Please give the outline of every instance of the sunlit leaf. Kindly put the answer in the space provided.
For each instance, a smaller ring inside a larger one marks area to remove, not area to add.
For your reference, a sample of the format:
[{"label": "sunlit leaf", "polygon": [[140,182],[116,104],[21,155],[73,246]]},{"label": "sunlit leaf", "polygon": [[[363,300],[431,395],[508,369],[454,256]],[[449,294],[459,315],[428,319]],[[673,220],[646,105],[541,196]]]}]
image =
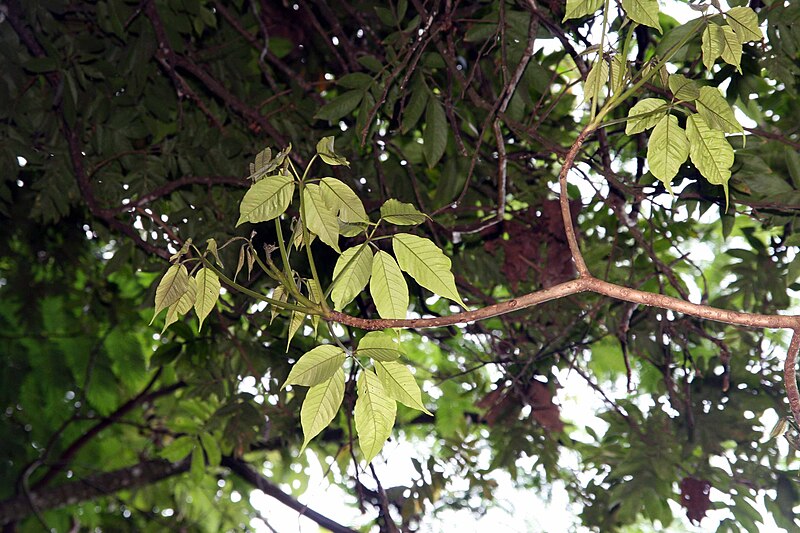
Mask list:
[{"label": "sunlit leaf", "polygon": [[330,424],[338,411],[344,398],[345,384],[345,375],[343,370],[340,366],[335,372],[332,377],[310,388],[303,402],[300,415],[304,438],[300,453],[302,452],[311,440]]},{"label": "sunlit leaf", "polygon": [[340,347],[331,344],[318,346],[307,352],[294,364],[287,378],[282,387],[283,389],[288,385],[299,385],[312,386],[317,385],[332,377],[337,370],[341,368],[345,360],[346,354]]},{"label": "sunlit leaf", "polygon": [[336,310],[341,310],[357,296],[365,287],[369,280],[372,268],[373,253],[368,243],[347,249],[341,254],[334,267],[333,276],[334,284],[330,295]]},{"label": "sunlit leaf", "polygon": [[375,364],[377,374],[387,393],[395,400],[409,407],[431,414],[423,404],[421,396],[421,392],[415,378],[406,365],[396,361],[392,361],[380,362],[376,361]]},{"label": "sunlit leaf", "polygon": [[696,82],[687,78],[680,74],[674,74],[669,76],[668,83],[669,87],[676,99],[684,101],[695,101],[700,95],[700,88]]},{"label": "sunlit leaf", "polygon": [[202,433],[199,435],[202,446],[205,451],[209,466],[219,466],[221,459],[221,452],[218,444],[216,440],[213,436],[207,433]]},{"label": "sunlit leaf", "polygon": [[727,133],[743,132],[743,128],[737,119],[735,118],[733,110],[717,88],[705,86],[700,88],[699,92],[699,96],[696,103],[698,112],[704,119],[709,126]]},{"label": "sunlit leaf", "polygon": [[379,250],[373,258],[370,286],[370,293],[380,317],[387,319],[402,319],[406,318],[409,301],[408,287],[399,265],[391,255]]},{"label": "sunlit leaf", "polygon": [[702,52],[704,66],[709,70],[711,69],[716,60],[722,53],[724,45],[724,39],[721,26],[710,21],[703,32],[701,48]]},{"label": "sunlit leaf", "polygon": [[309,229],[320,238],[320,240],[331,247],[338,252],[341,252],[338,244],[339,228],[335,210],[328,206],[324,200],[318,184],[305,184],[303,192],[303,196],[304,202],[303,206],[307,224]]},{"label": "sunlit leaf", "polygon": [[757,14],[750,7],[732,7],[725,15],[726,20],[739,38],[741,43],[745,43],[751,41],[760,41],[763,37],[760,27]]},{"label": "sunlit leaf", "polygon": [[565,15],[562,21],[563,22],[567,20],[581,17],[592,14],[598,10],[603,4],[603,0],[567,0],[566,5]]},{"label": "sunlit leaf", "polygon": [[672,194],[671,182],[681,166],[686,160],[689,154],[689,142],[683,129],[679,126],[677,118],[671,114],[662,118],[654,129],[648,144],[647,161],[653,175],[665,184],[668,191]]},{"label": "sunlit leaf", "polygon": [[162,329],[162,335],[169,326],[177,321],[179,317],[184,315],[187,313],[194,307],[197,294],[197,286],[195,278],[189,277],[187,290],[177,302],[168,307],[168,309],[164,325]]},{"label": "sunlit leaf", "polygon": [[332,166],[344,165],[349,167],[349,161],[343,157],[340,156],[335,152],[334,147],[335,138],[332,136],[328,136],[322,138],[317,144],[316,148],[319,155],[325,162]]},{"label": "sunlit leaf", "polygon": [[730,26],[722,26],[721,29],[722,44],[721,51],[721,58],[727,63],[736,67],[737,71],[741,73],[741,67],[742,45],[737,35]]},{"label": "sunlit leaf", "polygon": [[667,102],[661,99],[653,98],[646,98],[636,103],[630,110],[628,114],[626,129],[626,134],[631,135],[642,132],[657,125],[667,111]]},{"label": "sunlit leaf", "polygon": [[159,452],[160,457],[172,462],[178,462],[185,458],[192,452],[196,445],[196,441],[195,437],[186,435],[177,438]]},{"label": "sunlit leaf", "polygon": [[246,222],[255,223],[269,221],[281,215],[288,207],[291,202],[294,190],[294,182],[291,176],[282,174],[269,176],[255,183],[246,193],[240,205],[240,216],[236,226]]},{"label": "sunlit leaf", "polygon": [[326,177],[321,180],[319,185],[322,196],[327,205],[331,207],[336,213],[339,219],[343,222],[353,224],[367,224],[369,220],[361,200],[351,188],[336,178]]},{"label": "sunlit leaf", "polygon": [[433,242],[428,239],[409,234],[402,233],[394,236],[392,240],[394,253],[400,268],[407,273],[420,285],[438,295],[454,301],[463,307],[465,306],[457,290],[451,269],[452,265],[450,260]]},{"label": "sunlit leaf", "polygon": [[204,320],[215,306],[220,294],[220,283],[217,274],[211,270],[206,268],[202,268],[197,273],[195,277],[197,288],[197,296],[195,302],[195,310],[199,318],[199,328],[201,329]]},{"label": "sunlit leaf", "polygon": [[654,28],[661,32],[661,27],[659,21],[659,6],[657,0],[622,0],[622,6],[629,18],[640,24]]},{"label": "sunlit leaf", "polygon": [[358,396],[356,402],[354,412],[355,429],[359,439],[359,445],[365,460],[368,464],[380,451],[391,434],[396,415],[396,403],[394,399],[390,398],[377,375],[372,370],[363,370],[358,378],[357,385]]},{"label": "sunlit leaf", "polygon": [[693,114],[687,120],[687,136],[690,142],[690,155],[692,163],[696,166],[705,179],[710,183],[724,186],[726,201],[728,197],[728,184],[731,174],[730,170],[734,160],[734,153],[733,149],[726,139],[723,132],[709,127],[700,114]]},{"label": "sunlit leaf", "polygon": [[374,331],[366,334],[359,342],[357,351],[357,355],[363,357],[368,357],[376,361],[386,362],[395,360],[402,356],[402,352],[400,350],[400,346],[395,336],[389,334],[381,331]]},{"label": "sunlit leaf", "polygon": [[151,325],[157,315],[164,309],[177,303],[183,295],[188,290],[189,278],[188,272],[185,266],[181,264],[175,264],[169,268],[162,278],[156,290],[154,315],[150,322]]},{"label": "sunlit leaf", "polygon": [[420,212],[410,203],[404,203],[390,197],[381,207],[380,212],[383,219],[392,224],[401,225],[418,225],[426,220],[426,215]]},{"label": "sunlit leaf", "polygon": [[609,67],[606,61],[600,56],[595,62],[587,76],[584,86],[584,101],[588,101],[599,98],[602,94],[605,87],[609,80]]}]

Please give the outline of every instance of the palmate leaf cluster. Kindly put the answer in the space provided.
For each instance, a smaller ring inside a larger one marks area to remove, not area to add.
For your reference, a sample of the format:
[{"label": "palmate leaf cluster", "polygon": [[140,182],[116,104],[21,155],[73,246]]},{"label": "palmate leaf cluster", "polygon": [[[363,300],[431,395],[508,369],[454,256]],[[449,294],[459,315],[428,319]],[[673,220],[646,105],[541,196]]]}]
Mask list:
[{"label": "palmate leaf cluster", "polygon": [[[554,528],[530,501],[564,487],[569,522],[604,532],[676,527],[755,531],[771,520],[787,531],[797,529],[798,429],[788,422],[782,369],[788,338],[780,331],[740,328],[585,293],[457,326],[369,331],[340,321],[439,320],[464,310],[482,309],[570,281],[576,273],[563,227],[558,180],[570,147],[581,132],[591,128],[566,178],[577,240],[592,274],[612,283],[722,308],[774,315],[792,312],[800,271],[797,219],[800,191],[797,85],[800,68],[800,6],[795,2],[693,1],[695,19],[683,24],[671,17],[668,1],[397,1],[213,2],[110,0],[84,3],[11,1],[0,12],[0,308],[1,406],[0,516],[16,508],[18,530],[245,530],[277,515],[253,509],[249,494],[279,499],[307,518],[334,506],[345,509],[337,520],[356,529],[385,528],[386,512],[401,530],[437,530],[481,518],[534,530]],[[507,517],[507,484],[526,501]],[[52,489],[62,499],[34,499]],[[399,463],[402,476],[384,476]]]}]

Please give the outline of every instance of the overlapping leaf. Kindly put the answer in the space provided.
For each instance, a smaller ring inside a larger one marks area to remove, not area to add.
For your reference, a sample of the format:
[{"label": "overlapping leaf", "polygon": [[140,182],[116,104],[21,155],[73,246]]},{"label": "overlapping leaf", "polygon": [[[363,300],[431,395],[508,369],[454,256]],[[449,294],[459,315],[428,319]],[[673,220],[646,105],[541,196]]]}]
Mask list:
[{"label": "overlapping leaf", "polygon": [[304,215],[306,220],[308,229],[318,236],[320,240],[331,247],[338,252],[341,252],[338,244],[339,232],[339,225],[337,220],[336,211],[326,203],[320,190],[320,186],[316,184],[311,183],[304,185],[303,194],[303,201]]},{"label": "overlapping leaf", "polygon": [[314,348],[306,353],[295,363],[282,387],[283,388],[290,384],[295,385],[315,386],[329,379],[340,369],[345,360],[346,354],[340,347],[332,345],[322,345]]},{"label": "overlapping leaf", "polygon": [[734,7],[728,11],[725,15],[726,20],[733,29],[738,37],[741,43],[745,43],[751,41],[760,41],[763,37],[759,25],[757,13],[748,7]]},{"label": "overlapping leaf", "polygon": [[661,32],[661,27],[659,21],[659,6],[657,0],[622,0],[622,5],[629,18],[640,24],[654,28]]},{"label": "overlapping leaf", "polygon": [[667,102],[661,99],[653,98],[646,98],[636,103],[630,110],[627,117],[626,134],[631,135],[642,132],[655,126],[662,118],[666,114]]},{"label": "overlapping leaf", "polygon": [[391,255],[379,250],[374,256],[372,263],[372,269],[370,285],[370,293],[380,317],[388,319],[405,319],[409,303],[408,287],[399,265]]},{"label": "overlapping leaf", "polygon": [[721,26],[710,21],[703,32],[702,37],[701,49],[703,58],[703,63],[706,69],[710,70],[718,57],[722,54],[724,43],[724,39]]},{"label": "overlapping leaf", "polygon": [[154,315],[150,322],[151,325],[157,315],[164,309],[176,304],[189,288],[189,277],[188,272],[185,266],[181,264],[175,264],[169,268],[162,278],[156,290]]},{"label": "overlapping leaf", "polygon": [[671,181],[677,173],[680,167],[689,155],[689,142],[683,129],[679,126],[677,118],[671,114],[663,117],[655,127],[648,144],[647,162],[653,175],[665,184],[666,189],[671,193]]},{"label": "overlapping leaf", "polygon": [[420,212],[410,203],[404,203],[394,199],[389,199],[384,202],[380,209],[381,217],[386,221],[392,224],[401,225],[418,225],[426,220],[426,215]]},{"label": "overlapping leaf", "polygon": [[588,15],[592,14],[599,9],[603,4],[603,0],[567,0],[566,5],[565,14],[563,21],[575,18],[579,18]]},{"label": "overlapping leaf", "polygon": [[377,374],[387,393],[395,400],[409,407],[431,414],[423,404],[421,396],[421,392],[415,378],[406,365],[396,361],[377,362],[376,360],[375,365]]},{"label": "overlapping leaf", "polygon": [[699,92],[699,96],[696,103],[698,112],[704,119],[709,126],[727,133],[743,132],[743,128],[737,119],[735,118],[733,110],[717,88],[705,86],[700,88]]},{"label": "overlapping leaf", "polygon": [[401,233],[393,236],[393,248],[400,268],[407,273],[420,285],[438,295],[454,301],[466,308],[457,290],[451,269],[452,265],[450,260],[433,242],[428,239],[409,234]]},{"label": "overlapping leaf", "polygon": [[359,446],[367,463],[371,462],[374,457],[378,454],[391,434],[395,419],[397,406],[395,400],[390,397],[376,374],[370,370],[363,370],[360,375],[357,382],[358,397],[355,405],[354,414],[355,427],[359,440]]},{"label": "overlapping leaf", "polygon": [[343,370],[340,366],[330,378],[310,388],[303,402],[300,413],[304,439],[300,452],[302,452],[311,440],[323,430],[332,421],[339,409],[343,400],[345,388],[345,375]]},{"label": "overlapping leaf", "polygon": [[726,139],[723,132],[710,128],[701,115],[693,114],[687,120],[687,136],[690,142],[690,157],[692,162],[709,183],[723,186],[725,190],[726,201],[728,192],[728,184],[731,174],[730,170],[734,160],[734,153],[733,149]]},{"label": "overlapping leaf", "polygon": [[331,207],[336,213],[339,219],[343,222],[351,224],[367,224],[369,220],[361,200],[351,188],[336,178],[326,177],[321,180],[319,185],[322,196],[327,205]]},{"label": "overlapping leaf", "polygon": [[236,225],[238,226],[246,222],[255,223],[269,221],[281,215],[288,207],[291,201],[294,190],[294,182],[291,176],[283,174],[269,176],[255,183],[246,193],[240,205],[240,216]]},{"label": "overlapping leaf", "polygon": [[599,98],[602,95],[603,89],[609,81],[609,67],[607,62],[600,56],[595,62],[586,79],[584,86],[584,101],[588,101]]},{"label": "overlapping leaf", "polygon": [[219,297],[221,287],[217,274],[211,270],[206,268],[202,268],[197,273],[195,277],[197,292],[197,296],[194,304],[195,310],[199,318],[199,328],[201,329],[204,320],[215,306]]},{"label": "overlapping leaf", "polygon": [[444,109],[436,98],[430,97],[426,106],[425,127],[423,134],[423,152],[429,168],[433,168],[439,161],[443,155],[446,148],[449,131]]},{"label": "overlapping leaf", "polygon": [[374,331],[366,334],[359,342],[357,351],[357,355],[364,357],[368,357],[376,361],[384,362],[396,360],[402,356],[399,343],[395,337],[382,331]]},{"label": "overlapping leaf", "polygon": [[368,282],[372,271],[373,253],[368,243],[347,249],[341,255],[334,266],[333,277],[333,287],[331,291],[331,297],[337,310],[341,310],[357,296],[364,288]]}]

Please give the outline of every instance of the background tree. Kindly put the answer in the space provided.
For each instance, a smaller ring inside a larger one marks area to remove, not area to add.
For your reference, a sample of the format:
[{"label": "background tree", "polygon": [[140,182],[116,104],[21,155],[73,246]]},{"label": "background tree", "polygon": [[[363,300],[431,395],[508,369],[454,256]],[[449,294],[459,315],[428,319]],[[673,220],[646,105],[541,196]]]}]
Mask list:
[{"label": "background tree", "polygon": [[[557,480],[565,484],[581,524],[607,532],[643,521],[673,522],[670,500],[684,506],[689,520],[699,522],[713,504],[731,509],[723,528],[756,530],[758,496],[781,528],[796,527],[796,425],[784,419],[785,440],[764,440],[762,414],[800,412],[793,367],[798,346],[781,329],[798,329],[797,318],[787,315],[797,275],[794,223],[800,185],[797,82],[800,5],[775,1],[730,1],[730,6],[698,5],[698,21],[681,25],[647,0],[540,2],[226,2],[132,1],[23,3],[11,0],[1,5],[0,157],[6,170],[0,183],[0,318],[4,365],[0,520],[7,529],[102,527],[106,529],[183,528],[212,531],[244,528],[259,513],[233,494],[259,489],[334,531],[348,530],[295,500],[307,481],[300,414],[306,388],[281,388],[296,360],[326,339],[352,350],[382,312],[367,290],[338,314],[326,310],[316,336],[310,321],[286,346],[299,317],[257,304],[252,295],[273,295],[277,285],[255,261],[298,228],[299,203],[291,204],[279,223],[237,224],[250,163],[267,167],[262,149],[293,147],[286,160],[303,170],[323,137],[336,136],[335,152],[350,162],[314,170],[350,185],[375,220],[389,198],[413,204],[424,214],[409,231],[431,240],[452,259],[455,282],[469,314],[412,283],[409,310],[423,319],[402,336],[403,362],[414,366],[430,415],[400,406],[392,438],[418,446],[413,485],[387,488],[362,460],[353,419],[357,364],[346,382],[342,410],[308,447],[330,467],[325,476],[357,497],[367,527],[413,530],[441,510],[468,508],[479,514],[493,503],[493,471],[507,471],[518,486],[541,492]],[[199,330],[194,319],[178,320],[162,333],[149,323],[158,280],[189,238],[218,243],[219,269],[241,270]],[[568,375],[577,375],[602,402],[603,433],[577,424],[561,413],[556,395]],[[321,238],[311,244],[322,287],[329,285],[339,254]],[[741,129],[729,106],[734,105],[756,125]],[[221,245],[237,235],[249,242],[244,248]],[[308,273],[303,253],[296,253],[293,266]],[[519,469],[520,458],[533,458],[533,470]],[[363,242],[345,234],[342,249]],[[728,497],[711,504],[711,488]]]}]

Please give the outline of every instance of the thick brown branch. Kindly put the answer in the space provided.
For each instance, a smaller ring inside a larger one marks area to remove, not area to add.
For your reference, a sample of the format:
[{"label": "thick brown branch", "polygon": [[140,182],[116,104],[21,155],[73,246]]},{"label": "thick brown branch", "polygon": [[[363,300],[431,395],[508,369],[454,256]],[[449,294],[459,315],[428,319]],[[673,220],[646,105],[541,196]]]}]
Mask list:
[{"label": "thick brown branch", "polygon": [[572,257],[580,277],[590,276],[589,272],[579,248],[570,210],[567,183],[567,177],[574,164],[576,158],[585,140],[592,130],[588,127],[582,130],[567,153],[563,166],[559,175],[560,197],[559,198],[563,222],[568,243]]},{"label": "thick brown branch", "polygon": [[800,329],[794,329],[792,337],[787,353],[784,366],[784,384],[792,415],[796,423],[800,425],[800,394],[798,387],[796,376],[796,370],[798,351],[800,351]]}]

